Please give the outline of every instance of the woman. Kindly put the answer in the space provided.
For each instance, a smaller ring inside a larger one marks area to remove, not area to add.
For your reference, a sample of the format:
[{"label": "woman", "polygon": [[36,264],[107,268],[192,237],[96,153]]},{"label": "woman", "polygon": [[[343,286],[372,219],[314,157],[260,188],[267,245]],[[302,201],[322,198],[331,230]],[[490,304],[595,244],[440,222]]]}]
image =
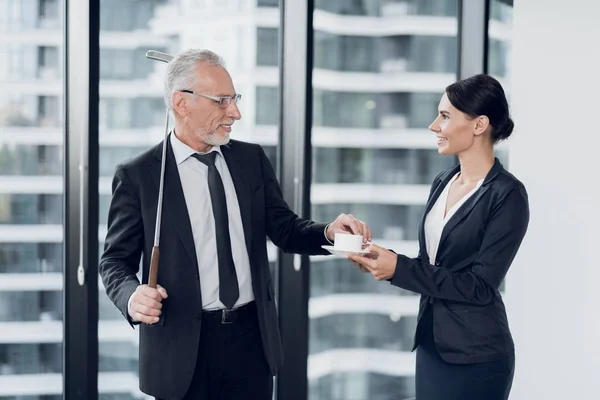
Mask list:
[{"label": "woman", "polygon": [[494,155],[494,144],[509,137],[514,129],[504,91],[495,79],[487,75],[477,75],[448,86],[439,104],[438,115],[429,128],[436,134],[439,154],[458,156],[459,165],[438,175],[434,180],[419,231],[419,256],[413,259],[373,244],[369,247],[372,255],[365,257],[347,256],[379,280],[389,280],[393,285],[421,294],[417,328],[415,336],[416,360],[416,392],[418,400],[507,400],[511,388],[515,363],[513,342],[499,288],[519,248],[527,229],[529,218],[528,198],[523,184],[506,170]]}]

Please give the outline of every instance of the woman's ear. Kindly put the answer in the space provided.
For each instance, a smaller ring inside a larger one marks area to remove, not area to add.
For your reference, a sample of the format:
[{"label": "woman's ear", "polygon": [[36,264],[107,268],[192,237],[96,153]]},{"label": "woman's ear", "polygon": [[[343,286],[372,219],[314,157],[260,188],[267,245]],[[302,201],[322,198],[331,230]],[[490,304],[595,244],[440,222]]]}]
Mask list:
[{"label": "woman's ear", "polygon": [[486,116],[480,116],[476,118],[475,125],[475,129],[474,134],[477,136],[484,134],[488,129],[489,125],[489,118]]}]

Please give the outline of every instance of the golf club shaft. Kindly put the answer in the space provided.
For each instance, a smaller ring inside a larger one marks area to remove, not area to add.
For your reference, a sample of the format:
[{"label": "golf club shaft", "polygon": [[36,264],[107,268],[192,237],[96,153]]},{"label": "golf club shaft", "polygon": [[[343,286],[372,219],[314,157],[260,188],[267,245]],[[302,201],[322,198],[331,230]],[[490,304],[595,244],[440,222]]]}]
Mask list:
[{"label": "golf club shaft", "polygon": [[153,288],[156,288],[157,282],[158,265],[160,253],[159,250],[161,221],[164,189],[164,181],[166,161],[166,153],[168,133],[169,114],[169,110],[167,109],[165,121],[165,131],[163,143],[161,166],[161,169],[157,209],[155,227],[154,243],[151,258],[148,285]]},{"label": "golf club shaft", "polygon": [[[169,110],[167,107],[165,122],[165,130],[163,143],[160,178],[159,191],[157,206],[154,240],[150,263],[150,267],[148,279],[148,286],[152,288],[157,288],[157,278],[160,255],[159,245],[160,241],[160,232],[162,212],[164,185],[164,181],[166,161],[166,154],[169,119]],[[152,50],[151,50],[146,53],[147,58],[168,63],[174,57],[168,54]]]}]

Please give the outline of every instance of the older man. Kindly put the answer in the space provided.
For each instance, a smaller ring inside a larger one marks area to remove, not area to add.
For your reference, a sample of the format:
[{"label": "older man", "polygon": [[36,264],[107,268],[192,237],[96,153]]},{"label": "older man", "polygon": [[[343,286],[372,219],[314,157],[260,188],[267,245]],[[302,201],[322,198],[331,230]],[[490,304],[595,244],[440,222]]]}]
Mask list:
[{"label": "older man", "polygon": [[[368,226],[350,215],[342,214],[328,225],[302,219],[292,212],[284,201],[274,172],[263,150],[259,145],[230,140],[233,123],[241,118],[237,103],[240,99],[221,58],[208,50],[189,50],[177,56],[168,64],[165,80],[165,101],[175,117],[175,128],[167,141],[116,167],[105,248],[99,268],[108,295],[131,324],[140,323],[140,389],[160,399],[272,399],[273,378],[282,364],[282,351],[272,279],[269,268],[266,245],[267,235],[282,251],[304,254],[325,254],[321,246],[332,241],[335,233],[351,231],[363,235],[365,241],[372,240]],[[167,146],[161,240],[161,256],[157,290],[141,284],[136,276],[142,256],[143,282],[147,282],[155,223],[163,144]]]}]

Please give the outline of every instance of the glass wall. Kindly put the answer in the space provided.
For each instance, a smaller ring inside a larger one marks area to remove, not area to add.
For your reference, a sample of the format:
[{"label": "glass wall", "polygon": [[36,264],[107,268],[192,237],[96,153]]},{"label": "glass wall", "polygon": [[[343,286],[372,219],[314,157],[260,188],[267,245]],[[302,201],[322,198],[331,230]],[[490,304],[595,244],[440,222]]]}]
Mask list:
[{"label": "glass wall", "polygon": [[340,15],[364,16],[387,17],[394,17],[406,15],[417,15],[448,16],[455,17],[457,14],[457,0],[315,0],[315,8]]},{"label": "glass wall", "polygon": [[[139,2],[125,2],[114,0],[100,0],[100,61],[99,139],[100,143],[99,166],[99,224],[100,256],[103,249],[110,198],[111,180],[117,164],[135,156],[161,140],[161,132],[164,127],[164,105],[162,94],[161,66],[145,57],[147,50],[168,51],[168,39],[152,31],[151,25],[155,15],[166,2],[155,0]],[[100,282],[99,305],[99,398],[106,400],[124,400],[145,398],[138,388],[138,331],[132,329],[109,299]]]},{"label": "glass wall", "polygon": [[[314,18],[314,43],[312,155],[312,217],[317,220],[332,220],[342,212],[350,213],[370,224],[374,242],[410,256],[416,256],[418,228],[432,180],[441,171],[455,164],[455,158],[438,155],[434,134],[426,129],[436,116],[438,103],[445,86],[456,80],[457,50],[457,1],[321,1],[317,0]],[[414,396],[414,353],[410,353],[418,308],[418,297],[414,293],[390,286],[388,282],[379,282],[344,259],[327,256],[311,258],[309,314],[310,318],[310,349],[308,374],[311,400],[352,399],[402,399]]]},{"label": "glass wall", "polygon": [[63,35],[62,0],[0,0],[0,94],[0,399],[60,399],[62,392],[62,333],[63,305],[62,295],[63,249],[62,245],[63,225]]},{"label": "glass wall", "polygon": [[[502,84],[510,106],[511,90],[511,72],[510,68],[511,62],[512,36],[512,18],[513,6],[511,0],[488,0],[488,5],[490,9],[488,25],[488,50],[487,57],[488,69],[487,73],[495,77]],[[495,155],[502,163],[505,168],[510,169],[509,160],[509,142],[497,144],[495,148]],[[500,287],[500,291],[504,293],[506,281],[503,281]],[[515,121],[515,125],[518,125],[518,121]]]},{"label": "glass wall", "polygon": [[[416,255],[417,230],[431,181],[437,173],[455,163],[455,159],[438,155],[433,135],[427,130],[444,87],[455,80],[457,60],[457,0],[315,0],[311,201],[313,219],[327,221],[346,211],[370,223],[375,242],[408,255]],[[0,0],[0,118],[0,349],[0,399],[51,400],[62,398],[63,242],[63,78],[64,1],[60,0]],[[99,233],[100,254],[103,248],[112,177],[117,164],[136,156],[162,140],[164,133],[163,77],[165,65],[144,58],[149,49],[175,53],[188,48],[210,48],[224,57],[242,101],[239,107],[244,118],[235,124],[232,138],[261,144],[276,169],[279,113],[279,0],[101,0],[99,136]],[[344,258],[311,257],[309,313],[310,321],[309,390],[311,399],[403,399],[414,395],[414,354],[409,352],[416,322],[417,296],[363,274]],[[99,310],[99,399],[126,400],[145,398],[138,390],[138,338],[100,287]],[[501,80],[510,98],[512,9],[511,1],[490,0],[488,72]],[[507,146],[499,145],[497,154],[507,166]],[[269,242],[269,256],[273,273],[276,251]],[[380,367],[387,360],[391,368]]]},{"label": "glass wall", "polygon": [[[500,81],[506,93],[510,107],[511,87],[511,68],[512,30],[513,10],[512,1],[502,0],[488,0],[490,10],[488,28],[488,51],[487,55],[488,73]],[[509,143],[502,143],[496,147],[495,153],[505,167],[509,167]],[[518,121],[515,121],[515,125],[518,125]]]},{"label": "glass wall", "polygon": [[340,35],[327,32],[316,31],[315,36],[315,67],[320,68],[343,71],[378,72],[410,71],[415,72],[452,72],[455,68],[453,62],[456,57],[456,42],[452,37],[438,36],[411,36],[391,34],[385,37]]},{"label": "glass wall", "polygon": [[488,43],[489,47],[488,54],[488,73],[497,77],[501,77],[506,79],[510,79],[510,56],[512,44],[512,17],[513,7],[511,1],[489,0],[490,13],[489,14]]}]

